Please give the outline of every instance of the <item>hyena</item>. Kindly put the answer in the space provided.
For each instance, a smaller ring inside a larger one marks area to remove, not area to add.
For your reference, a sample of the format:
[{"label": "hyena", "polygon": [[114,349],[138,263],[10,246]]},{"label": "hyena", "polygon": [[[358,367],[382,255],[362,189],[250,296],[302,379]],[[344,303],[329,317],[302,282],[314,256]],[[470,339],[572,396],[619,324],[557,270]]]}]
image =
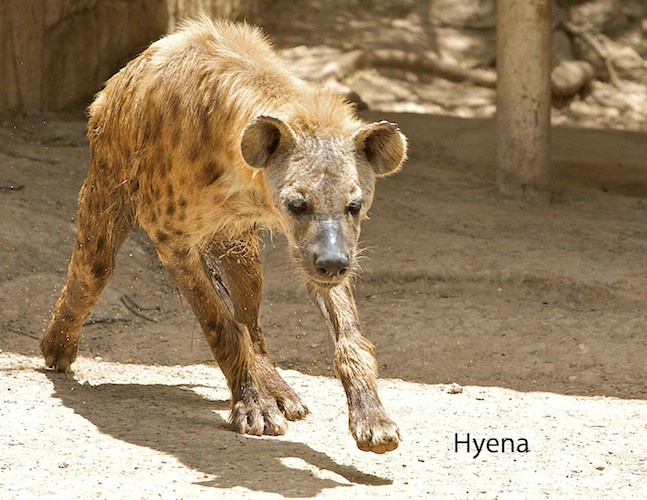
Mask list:
[{"label": "hyena", "polygon": [[[136,222],[149,234],[163,266],[194,312],[212,352],[226,378],[232,395],[231,420],[233,430],[245,434],[284,435],[288,421],[306,417],[308,409],[271,363],[259,321],[262,272],[257,229],[275,228],[287,236],[291,258],[304,279],[305,287],[333,333],[335,348],[334,368],[347,394],[350,430],[361,450],[383,453],[397,448],[400,438],[398,427],[387,415],[379,399],[376,386],[377,366],[372,346],[362,333],[349,281],[354,274],[360,225],[373,201],[376,178],[397,172],[406,158],[406,139],[395,124],[387,122],[365,123],[357,118],[351,105],[322,85],[309,84],[292,75],[260,30],[243,24],[213,21],[205,17],[187,22],[178,32],[157,41],[110,79],[89,108],[90,167],[78,203],[78,234],[63,289],[51,321],[39,344],[48,366],[67,373],[77,355],[81,326],[113,272],[115,254]],[[217,255],[227,281],[233,313],[214,288],[205,258]]]}]

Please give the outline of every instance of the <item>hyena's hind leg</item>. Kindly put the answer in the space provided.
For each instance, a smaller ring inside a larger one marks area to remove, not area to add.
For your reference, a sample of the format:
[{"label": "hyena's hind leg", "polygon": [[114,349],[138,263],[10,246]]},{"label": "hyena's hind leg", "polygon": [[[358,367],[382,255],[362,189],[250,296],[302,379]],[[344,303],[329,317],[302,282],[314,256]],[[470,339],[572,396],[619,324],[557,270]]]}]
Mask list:
[{"label": "hyena's hind leg", "polygon": [[234,307],[234,316],[237,321],[247,326],[254,348],[256,371],[261,389],[276,400],[278,406],[288,420],[300,420],[310,412],[295,392],[283,379],[276,370],[268,355],[266,342],[259,324],[259,313],[262,289],[262,265],[257,233],[253,230],[235,241],[215,242],[210,246],[210,253],[219,260],[226,273],[229,290]]},{"label": "hyena's hind leg", "polygon": [[104,171],[95,176],[91,166],[91,171],[80,192],[78,208],[78,234],[68,269],[66,282],[49,325],[40,341],[40,347],[47,365],[60,372],[68,372],[77,355],[82,325],[114,271],[114,259],[116,253],[134,225],[133,187],[131,183],[120,184],[117,188],[103,186],[106,180]]}]

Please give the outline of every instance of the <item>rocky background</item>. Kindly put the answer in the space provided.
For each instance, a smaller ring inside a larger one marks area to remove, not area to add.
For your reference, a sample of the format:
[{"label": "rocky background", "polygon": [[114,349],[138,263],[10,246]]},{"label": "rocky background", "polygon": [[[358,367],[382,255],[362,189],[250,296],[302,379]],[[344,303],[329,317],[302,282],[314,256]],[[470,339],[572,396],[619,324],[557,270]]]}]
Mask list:
[{"label": "rocky background", "polygon": [[[262,26],[304,78],[329,79],[370,107],[385,110],[448,114],[465,117],[486,117],[494,115],[496,67],[496,0],[427,0],[423,1],[333,0],[131,0],[3,0],[0,15],[0,111],[41,111],[85,106],[107,78],[152,41],[175,28],[180,19],[205,11],[211,16],[246,20]],[[554,121],[637,130],[647,129],[647,0],[556,0],[553,5],[553,91],[555,99]]]},{"label": "rocky background", "polygon": [[[291,8],[294,2],[278,0],[258,11],[259,22],[278,43],[303,77],[331,79],[354,91],[371,108],[400,112],[416,112],[451,115],[468,118],[493,116],[495,111],[496,0],[402,0],[398,2],[371,0],[324,0],[308,2],[309,8]],[[553,122],[582,126],[605,127],[642,131],[647,130],[647,0],[558,0],[553,3],[553,67],[552,78],[554,102]]]}]

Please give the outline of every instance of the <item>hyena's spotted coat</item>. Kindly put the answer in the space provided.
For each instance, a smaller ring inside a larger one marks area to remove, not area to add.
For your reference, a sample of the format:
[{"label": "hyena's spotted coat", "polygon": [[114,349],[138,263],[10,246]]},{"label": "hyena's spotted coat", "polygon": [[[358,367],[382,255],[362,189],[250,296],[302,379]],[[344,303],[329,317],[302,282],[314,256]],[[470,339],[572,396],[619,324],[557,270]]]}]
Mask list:
[{"label": "hyena's spotted coat", "polygon": [[[258,30],[245,25],[216,22],[203,18],[186,24],[178,33],[157,41],[110,80],[90,107],[89,132],[91,158],[88,176],[80,194],[78,212],[78,236],[69,267],[67,281],[41,345],[48,366],[68,372],[77,354],[81,326],[113,272],[115,253],[136,222],[150,234],[164,267],[195,313],[214,356],[225,375],[232,393],[232,425],[239,433],[283,435],[288,420],[301,419],[309,412],[294,391],[282,380],[268,357],[264,337],[258,323],[262,276],[256,229],[261,226],[277,228],[287,235],[291,256],[304,276],[307,289],[335,336],[335,368],[348,397],[350,428],[360,448],[380,453],[397,448],[400,432],[385,413],[376,391],[376,364],[371,345],[362,335],[348,277],[353,273],[360,224],[372,202],[376,177],[398,171],[406,155],[406,140],[394,124],[385,122],[366,124],[357,119],[349,105],[326,89],[310,85],[292,76]],[[234,308],[233,315],[217,294],[206,271],[205,254],[218,256],[227,278]]]}]

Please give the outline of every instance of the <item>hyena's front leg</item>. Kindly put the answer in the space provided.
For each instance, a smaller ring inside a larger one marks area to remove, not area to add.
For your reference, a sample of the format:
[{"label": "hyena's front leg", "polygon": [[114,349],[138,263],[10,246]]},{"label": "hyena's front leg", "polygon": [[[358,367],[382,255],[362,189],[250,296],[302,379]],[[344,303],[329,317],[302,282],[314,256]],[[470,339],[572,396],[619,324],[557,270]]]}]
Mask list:
[{"label": "hyena's front leg", "polygon": [[259,324],[259,313],[262,289],[262,266],[257,234],[254,231],[244,235],[236,241],[215,242],[210,249],[213,256],[217,257],[224,267],[234,308],[234,316],[237,321],[247,326],[253,343],[256,369],[260,390],[276,400],[277,404],[288,420],[300,420],[310,412],[295,392],[283,379],[276,370],[268,355],[265,339]]},{"label": "hyena's front leg", "polygon": [[287,428],[287,423],[274,398],[268,396],[264,393],[255,362],[254,346],[247,326],[235,320],[209,280],[205,263],[197,249],[165,244],[157,239],[156,244],[160,259],[170,275],[174,283],[189,303],[203,330],[206,340],[228,383],[232,394],[231,420],[234,430],[241,433],[259,435],[265,434],[274,435],[284,434]]},{"label": "hyena's front leg", "polygon": [[370,342],[362,335],[354,299],[349,284],[344,283],[330,289],[324,289],[308,286],[311,297],[318,306],[334,335],[335,345],[335,372],[341,381],[346,393],[349,410],[349,426],[352,434],[361,450],[382,453],[396,449],[399,443],[400,435],[397,425],[388,417],[378,396],[376,383],[377,365]]}]

